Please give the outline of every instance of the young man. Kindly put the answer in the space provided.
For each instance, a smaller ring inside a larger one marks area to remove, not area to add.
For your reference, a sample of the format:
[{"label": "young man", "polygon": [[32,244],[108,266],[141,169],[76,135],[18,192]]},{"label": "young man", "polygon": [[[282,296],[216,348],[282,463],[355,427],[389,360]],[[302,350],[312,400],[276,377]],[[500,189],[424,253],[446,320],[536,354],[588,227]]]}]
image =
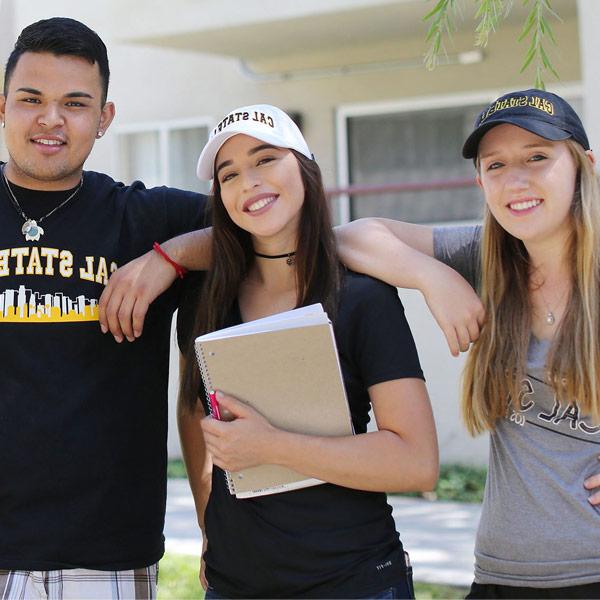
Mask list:
[{"label": "young man", "polygon": [[[205,204],[203,196],[166,188],[145,189],[139,181],[127,188],[103,174],[82,170],[95,141],[104,134],[114,118],[114,105],[106,100],[110,74],[105,45],[93,31],[75,20],[54,17],[24,28],[8,61],[0,104],[0,117],[9,157],[0,174],[0,345],[3,349],[0,381],[0,598],[60,597],[69,598],[146,598],[155,596],[156,564],[164,552],[163,528],[166,492],[167,387],[170,322],[176,299],[175,288],[162,295],[147,314],[144,334],[136,344],[120,345],[100,333],[98,299],[112,271],[166,239],[200,226]],[[173,269],[158,253],[155,260],[165,270]]]}]

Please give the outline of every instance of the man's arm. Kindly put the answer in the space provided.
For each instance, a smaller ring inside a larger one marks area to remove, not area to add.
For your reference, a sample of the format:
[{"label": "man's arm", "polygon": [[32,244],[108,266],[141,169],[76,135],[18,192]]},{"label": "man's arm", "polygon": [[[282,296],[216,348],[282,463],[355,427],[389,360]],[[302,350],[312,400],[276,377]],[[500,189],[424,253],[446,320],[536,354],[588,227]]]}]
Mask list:
[{"label": "man's arm", "polygon": [[433,228],[386,219],[369,218],[357,220],[335,229],[340,260],[353,270],[370,275],[397,287],[415,289],[421,291],[430,310],[444,334],[452,355],[457,356],[460,351],[466,351],[478,337],[480,328],[484,321],[484,308],[470,284],[453,269],[434,258],[434,241]]},{"label": "man's arm", "polygon": [[[144,321],[149,305],[162,293],[169,288],[177,276],[176,269],[154,250],[150,251],[126,264],[113,273],[99,300],[99,321],[103,333],[110,332],[118,343],[124,340],[133,341],[142,334]],[[189,270],[207,270],[212,262],[212,229],[208,228],[180,235],[161,244],[162,248],[172,260]]]}]

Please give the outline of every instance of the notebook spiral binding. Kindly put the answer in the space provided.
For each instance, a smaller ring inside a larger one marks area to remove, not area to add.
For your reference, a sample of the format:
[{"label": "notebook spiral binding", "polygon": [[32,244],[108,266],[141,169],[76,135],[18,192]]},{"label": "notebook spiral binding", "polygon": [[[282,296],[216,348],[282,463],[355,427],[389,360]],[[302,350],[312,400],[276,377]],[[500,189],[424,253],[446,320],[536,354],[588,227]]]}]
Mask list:
[{"label": "notebook spiral binding", "polygon": [[[200,343],[196,343],[195,346],[195,353],[198,360],[198,364],[200,365],[200,372],[203,383],[207,405],[211,416],[217,418],[213,410],[213,405],[210,399],[209,393],[213,390],[212,384],[208,370],[206,358],[204,354],[204,349]],[[225,470],[223,470],[228,489],[231,494],[235,494],[235,488],[233,480],[229,472]]]}]

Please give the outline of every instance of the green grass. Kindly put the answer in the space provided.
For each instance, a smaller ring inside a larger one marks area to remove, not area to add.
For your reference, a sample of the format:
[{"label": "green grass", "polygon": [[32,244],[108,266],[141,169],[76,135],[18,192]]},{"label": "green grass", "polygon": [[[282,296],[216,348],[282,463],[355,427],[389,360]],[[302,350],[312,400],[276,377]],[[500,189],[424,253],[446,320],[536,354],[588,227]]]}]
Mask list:
[{"label": "green grass", "polygon": [[[159,579],[158,600],[200,600],[204,599],[204,593],[199,583],[198,576],[199,561],[197,557],[173,554],[166,554],[159,564]],[[468,590],[463,588],[425,583],[415,583],[415,595],[418,600],[435,599],[444,599],[451,600],[464,598]]]},{"label": "green grass", "polygon": [[414,582],[415,596],[417,600],[442,599],[447,600],[464,599],[470,589],[462,587]]},{"label": "green grass", "polygon": [[175,554],[165,554],[159,565],[158,594],[158,600],[177,600],[200,599],[204,599],[204,592],[200,585],[198,576],[199,570],[199,557]]}]

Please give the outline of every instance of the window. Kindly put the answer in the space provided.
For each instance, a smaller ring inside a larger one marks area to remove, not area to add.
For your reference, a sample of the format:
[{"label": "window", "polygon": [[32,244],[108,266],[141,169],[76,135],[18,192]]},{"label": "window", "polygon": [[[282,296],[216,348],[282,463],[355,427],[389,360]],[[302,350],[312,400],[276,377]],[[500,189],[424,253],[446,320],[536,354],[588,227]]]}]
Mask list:
[{"label": "window", "polygon": [[183,189],[207,193],[209,183],[200,181],[196,176],[196,165],[199,154],[208,138],[209,128],[209,120],[196,120],[147,125],[123,126],[119,132],[119,176],[126,184],[136,180],[142,180],[147,187],[166,185]]},{"label": "window", "polygon": [[[462,144],[472,125],[479,109],[468,107],[359,116],[348,118],[348,153],[350,185],[413,184],[455,180],[475,177],[472,163],[461,157]],[[481,198],[476,188],[465,187],[456,189],[390,192],[379,194],[368,194],[352,197],[350,206],[352,219],[368,216],[380,216],[418,223],[459,220],[476,219],[481,215]]]},{"label": "window", "polygon": [[[338,112],[338,127],[341,131],[338,141],[341,153],[339,163],[340,185],[380,186],[392,184],[419,184],[474,179],[475,173],[472,161],[463,159],[461,153],[463,142],[471,131],[476,117],[489,99],[498,96],[493,92],[466,102],[450,97],[425,100],[404,106],[400,101],[397,107],[390,105],[379,107],[360,106],[343,108]],[[349,200],[339,199],[341,221],[369,216],[379,216],[417,223],[460,221],[481,219],[483,199],[479,190],[473,186],[421,191],[400,191],[354,195]],[[569,98],[576,111],[581,111],[581,100]]]}]

